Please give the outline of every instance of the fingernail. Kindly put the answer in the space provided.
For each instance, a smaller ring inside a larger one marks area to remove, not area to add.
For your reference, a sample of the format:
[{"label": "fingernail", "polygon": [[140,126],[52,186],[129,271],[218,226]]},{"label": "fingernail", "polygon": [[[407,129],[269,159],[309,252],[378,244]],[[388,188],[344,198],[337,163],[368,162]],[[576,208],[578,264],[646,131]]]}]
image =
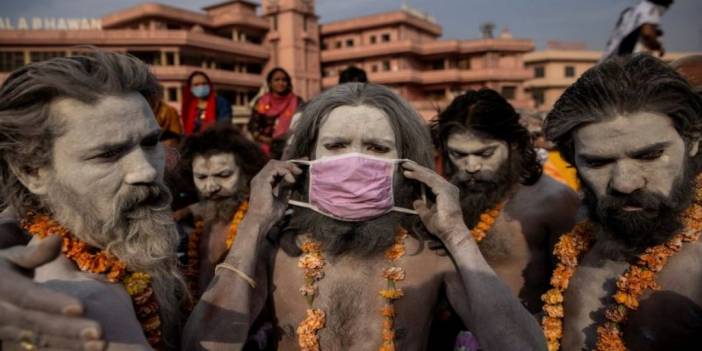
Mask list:
[{"label": "fingernail", "polygon": [[79,316],[83,314],[83,310],[81,306],[79,305],[70,305],[63,308],[62,312],[64,315],[73,316]]},{"label": "fingernail", "polygon": [[92,326],[81,331],[81,337],[84,339],[96,339],[100,336],[99,335],[98,331],[94,328]]},{"label": "fingernail", "polygon": [[89,351],[100,351],[104,350],[106,346],[104,341],[89,341],[84,344],[86,350]]}]

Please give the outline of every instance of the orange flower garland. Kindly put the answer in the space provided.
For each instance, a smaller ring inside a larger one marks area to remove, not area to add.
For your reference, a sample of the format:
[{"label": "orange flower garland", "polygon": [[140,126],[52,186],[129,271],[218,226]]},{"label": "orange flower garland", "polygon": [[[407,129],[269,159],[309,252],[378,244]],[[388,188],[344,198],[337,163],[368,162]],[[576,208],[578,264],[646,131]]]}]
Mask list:
[{"label": "orange flower garland", "polygon": [[[306,317],[297,327],[298,343],[302,351],[320,351],[318,331],[324,327],[326,316],[324,311],[313,307],[314,300],[318,293],[315,283],[324,277],[323,269],[325,265],[325,260],[321,252],[321,244],[308,239],[302,246],[303,253],[298,262],[298,266],[304,270],[305,283],[299,292],[306,298],[308,306]],[[396,287],[396,282],[404,280],[406,275],[404,269],[394,265],[405,253],[405,240],[408,232],[401,228],[395,236],[395,243],[385,251],[385,259],[390,263],[390,267],[386,267],[383,271],[383,276],[387,282],[387,288],[378,291],[385,301],[384,307],[380,310],[383,318],[382,342],[379,351],[395,351],[394,319],[396,315],[394,307],[394,300],[401,298],[404,294],[402,289]]]},{"label": "orange flower garland", "polygon": [[480,243],[485,237],[494,224],[497,218],[500,214],[506,203],[505,201],[498,204],[493,208],[481,214],[479,218],[479,221],[474,228],[469,231],[475,239],[476,243]]},{"label": "orange flower garland", "polygon": [[[649,248],[639,255],[636,263],[631,265],[617,280],[617,290],[613,297],[614,302],[605,309],[605,322],[597,327],[596,351],[623,351],[627,350],[623,340],[623,334],[619,324],[626,321],[629,310],[636,310],[639,305],[639,299],[646,291],[661,289],[655,280],[655,274],[663,269],[669,258],[681,250],[683,243],[697,241],[702,233],[702,179],[698,179],[695,201],[682,215],[684,230],[666,242]],[[573,231],[562,236],[554,249],[554,253],[559,261],[551,279],[552,289],[542,295],[544,316],[542,322],[549,351],[556,351],[560,349],[560,340],[563,334],[562,320],[564,316],[563,305],[563,294],[567,288],[580,260],[589,249],[594,240],[594,225],[587,222],[577,226]]]},{"label": "orange flower garland", "polygon": [[[195,227],[188,239],[187,253],[188,257],[188,261],[184,268],[184,274],[188,282],[188,286],[192,296],[197,296],[198,288],[199,264],[199,251],[200,239],[204,231],[204,223],[201,219],[195,222]],[[238,227],[245,216],[249,206],[248,201],[243,201],[240,205],[232,218],[226,240],[226,245],[228,251],[231,247],[238,231]]]},{"label": "orange flower garland", "polygon": [[62,254],[76,264],[81,271],[97,274],[104,274],[108,281],[112,283],[121,282],[132,299],[137,318],[141,324],[143,330],[148,341],[151,346],[158,349],[161,341],[161,322],[159,312],[159,306],[151,286],[151,278],[149,274],[144,272],[130,272],[122,261],[103,250],[96,249],[72,235],[69,231],[48,216],[29,213],[21,222],[22,228],[32,235],[42,238],[51,235],[56,235],[62,238]]}]

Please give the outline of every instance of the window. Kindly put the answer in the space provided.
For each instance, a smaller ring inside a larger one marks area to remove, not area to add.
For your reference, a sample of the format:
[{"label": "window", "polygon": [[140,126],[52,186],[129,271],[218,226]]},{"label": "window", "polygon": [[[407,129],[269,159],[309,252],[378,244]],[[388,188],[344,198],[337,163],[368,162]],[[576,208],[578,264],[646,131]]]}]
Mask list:
[{"label": "window", "polygon": [[10,52],[0,52],[0,72],[9,72],[21,67],[24,66],[24,53],[20,51],[14,51]]},{"label": "window", "polygon": [[565,76],[565,77],[570,78],[575,77],[575,67],[573,66],[565,66],[564,72]]},{"label": "window", "polygon": [[545,98],[544,91],[540,89],[539,89],[532,91],[532,97],[535,103],[536,107],[542,106],[545,102]]},{"label": "window", "polygon": [[388,62],[387,60],[382,62],[383,66],[383,71],[389,71],[391,69],[391,65],[389,60]]},{"label": "window", "polygon": [[340,41],[336,41],[335,43],[335,47],[336,49],[340,49],[342,46],[342,42]]},{"label": "window", "polygon": [[57,57],[61,57],[65,56],[65,52],[31,52],[30,56],[31,58],[31,62],[39,62],[51,59]]},{"label": "window", "polygon": [[470,59],[466,58],[464,59],[460,59],[458,62],[458,69],[464,70],[468,70],[471,68]]},{"label": "window", "polygon": [[376,41],[377,39],[375,35],[371,35],[369,39],[370,40],[370,44],[376,44]]},{"label": "window", "polygon": [[354,45],[354,40],[352,39],[347,39],[346,42],[346,47],[353,47]]},{"label": "window", "polygon": [[378,65],[375,64],[371,66],[371,72],[378,72]]},{"label": "window", "polygon": [[515,99],[516,95],[516,87],[514,86],[503,86],[501,90],[501,94],[504,98],[508,100],[512,100]]},{"label": "window", "polygon": [[271,26],[273,31],[277,31],[278,30],[278,26],[277,17],[275,16],[271,16],[271,22],[272,22]]},{"label": "window", "polygon": [[168,95],[168,101],[171,102],[176,102],[177,100],[177,88],[175,87],[170,87],[167,89]]},{"label": "window", "polygon": [[381,39],[382,42],[389,42],[390,40],[390,34],[388,33],[384,33],[386,34],[382,34]]},{"label": "window", "polygon": [[328,48],[327,42],[322,42],[321,45],[321,50],[327,50]]},{"label": "window", "polygon": [[445,63],[444,59],[438,59],[431,62],[431,69],[434,70],[441,70],[445,69]]},{"label": "window", "polygon": [[545,70],[543,66],[536,66],[538,67],[534,67],[534,77],[537,78],[541,78],[545,77]]}]

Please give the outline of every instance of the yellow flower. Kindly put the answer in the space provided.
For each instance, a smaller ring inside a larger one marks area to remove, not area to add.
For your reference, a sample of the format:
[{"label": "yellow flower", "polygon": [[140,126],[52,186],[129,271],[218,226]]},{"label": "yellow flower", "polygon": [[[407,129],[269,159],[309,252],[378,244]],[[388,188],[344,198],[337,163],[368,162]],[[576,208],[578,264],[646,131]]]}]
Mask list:
[{"label": "yellow flower", "polygon": [[555,289],[551,289],[541,296],[542,301],[546,303],[547,304],[559,304],[563,302],[563,296],[561,292],[559,290]]},{"label": "yellow flower", "polygon": [[563,305],[561,304],[556,304],[552,305],[546,304],[543,307],[544,312],[550,317],[557,318],[563,318],[564,316],[564,312]]},{"label": "yellow flower", "polygon": [[389,300],[393,300],[401,298],[404,294],[402,289],[383,289],[381,290],[380,291],[380,295],[384,298]]}]

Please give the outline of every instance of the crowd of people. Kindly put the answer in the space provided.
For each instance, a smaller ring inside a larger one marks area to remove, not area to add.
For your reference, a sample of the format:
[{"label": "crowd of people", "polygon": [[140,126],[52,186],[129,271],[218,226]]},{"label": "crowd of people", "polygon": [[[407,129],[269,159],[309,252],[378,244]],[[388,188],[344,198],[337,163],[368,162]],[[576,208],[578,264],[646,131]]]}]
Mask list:
[{"label": "crowd of people", "polygon": [[[0,89],[0,268],[0,343],[12,350],[446,350],[702,350],[702,202],[702,94],[702,57],[688,57],[669,65],[647,54],[613,57],[591,68],[564,92],[537,132],[530,132],[520,115],[500,93],[486,88],[459,95],[428,124],[403,99],[384,86],[368,83],[364,71],[350,66],[338,85],[305,102],[294,93],[291,76],[280,67],[269,71],[265,91],[257,98],[246,131],[231,125],[232,110],[202,71],[193,72],[187,81],[180,114],[161,100],[161,88],[146,64],[128,55],[97,51],[94,55],[56,58],[24,67],[10,74]],[[577,171],[577,184],[562,177],[550,154]],[[551,148],[543,158],[538,147]]]}]

